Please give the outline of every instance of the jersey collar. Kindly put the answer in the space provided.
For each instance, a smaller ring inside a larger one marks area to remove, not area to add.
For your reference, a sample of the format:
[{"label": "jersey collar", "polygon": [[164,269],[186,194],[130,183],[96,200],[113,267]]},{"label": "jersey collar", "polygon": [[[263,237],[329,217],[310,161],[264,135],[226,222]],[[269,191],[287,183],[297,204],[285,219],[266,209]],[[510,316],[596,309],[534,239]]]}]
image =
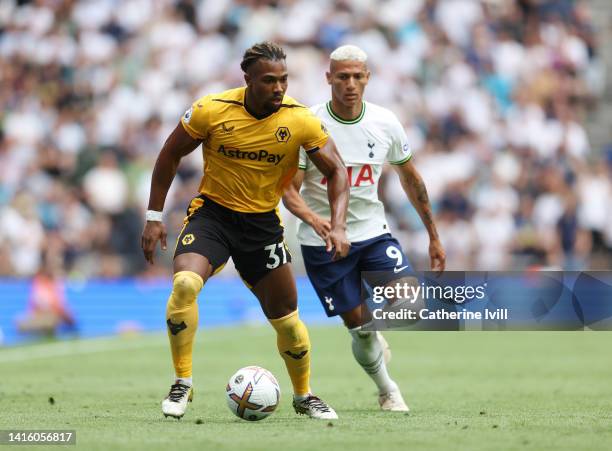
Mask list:
[{"label": "jersey collar", "polygon": [[362,108],[361,112],[358,117],[352,120],[346,120],[341,118],[332,111],[331,101],[328,101],[326,105],[327,110],[331,117],[338,122],[344,124],[355,124],[361,121],[365,114],[366,107],[366,103],[362,100]]}]

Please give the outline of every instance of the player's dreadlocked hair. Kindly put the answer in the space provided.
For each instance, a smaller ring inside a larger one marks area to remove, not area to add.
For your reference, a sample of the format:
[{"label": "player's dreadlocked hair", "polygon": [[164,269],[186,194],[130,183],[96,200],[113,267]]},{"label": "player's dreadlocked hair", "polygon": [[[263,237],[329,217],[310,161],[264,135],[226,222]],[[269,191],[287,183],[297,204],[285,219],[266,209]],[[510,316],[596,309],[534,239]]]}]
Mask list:
[{"label": "player's dreadlocked hair", "polygon": [[242,70],[246,73],[249,67],[257,61],[261,59],[267,59],[273,61],[286,60],[286,55],[283,49],[278,45],[272,42],[264,41],[265,42],[257,43],[245,51],[241,65]]}]

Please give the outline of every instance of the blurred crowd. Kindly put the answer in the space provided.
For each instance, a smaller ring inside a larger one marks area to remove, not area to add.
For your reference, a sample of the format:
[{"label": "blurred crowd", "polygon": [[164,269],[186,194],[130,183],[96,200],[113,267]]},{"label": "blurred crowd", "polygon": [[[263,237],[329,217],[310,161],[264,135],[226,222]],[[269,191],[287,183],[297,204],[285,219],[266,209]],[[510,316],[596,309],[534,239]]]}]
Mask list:
[{"label": "blurred crowd", "polygon": [[[372,76],[365,99],[392,109],[406,127],[418,167],[426,181],[450,269],[502,270],[538,266],[569,269],[609,268],[612,261],[612,159],[604,150],[591,147],[585,128],[604,87],[600,52],[588,2],[575,0],[267,0],[3,0],[0,9],[0,275],[30,276],[40,273],[77,277],[108,277],[167,274],[172,252],[158,257],[159,265],[147,268],[139,247],[153,164],[163,142],[194,98],[244,84],[239,65],[244,50],[256,42],[272,39],[286,47],[290,75],[289,94],[307,105],[327,101],[330,92],[324,77],[330,51],[346,42],[361,46],[368,54]],[[418,268],[427,269],[427,236],[394,174],[388,173],[381,188],[393,229]],[[196,151],[183,161],[166,203],[165,220],[172,240],[178,232],[189,200],[196,192],[201,175],[202,155]]]}]

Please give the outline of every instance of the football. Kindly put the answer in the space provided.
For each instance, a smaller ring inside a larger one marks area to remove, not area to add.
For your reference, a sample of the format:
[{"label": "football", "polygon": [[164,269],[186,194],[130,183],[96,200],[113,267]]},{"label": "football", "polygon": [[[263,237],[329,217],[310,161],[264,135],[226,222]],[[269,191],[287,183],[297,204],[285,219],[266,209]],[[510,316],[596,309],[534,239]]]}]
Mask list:
[{"label": "football", "polygon": [[275,377],[266,369],[256,366],[248,366],[238,370],[235,374],[232,375],[226,387],[226,398],[229,409],[238,417],[248,421],[259,421],[271,415],[276,409],[280,400],[280,387]]}]

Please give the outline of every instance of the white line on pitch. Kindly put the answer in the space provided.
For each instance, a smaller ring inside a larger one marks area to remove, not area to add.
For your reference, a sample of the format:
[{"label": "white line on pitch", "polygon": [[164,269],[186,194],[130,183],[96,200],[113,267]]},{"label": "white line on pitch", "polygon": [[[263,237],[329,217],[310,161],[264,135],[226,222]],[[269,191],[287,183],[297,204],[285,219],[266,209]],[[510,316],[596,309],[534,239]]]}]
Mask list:
[{"label": "white line on pitch", "polygon": [[70,341],[27,346],[21,346],[3,351],[0,351],[0,364],[4,363],[19,362],[37,359],[54,358],[67,356],[71,356],[119,350],[136,349],[157,346],[161,346],[164,342],[156,336],[152,336],[148,340],[141,337],[134,339],[127,338],[101,339],[93,339]]},{"label": "white line on pitch", "polygon": [[[53,358],[91,354],[96,353],[139,349],[159,346],[164,347],[168,346],[167,336],[163,334],[153,334],[134,337],[108,337],[49,343],[20,346],[3,350],[0,347],[0,364],[27,361],[37,359]],[[204,331],[197,335],[203,334],[201,341],[208,343],[226,340],[226,337],[215,334],[208,334]],[[264,327],[249,327],[247,334],[253,334],[257,335],[271,333]]]}]

